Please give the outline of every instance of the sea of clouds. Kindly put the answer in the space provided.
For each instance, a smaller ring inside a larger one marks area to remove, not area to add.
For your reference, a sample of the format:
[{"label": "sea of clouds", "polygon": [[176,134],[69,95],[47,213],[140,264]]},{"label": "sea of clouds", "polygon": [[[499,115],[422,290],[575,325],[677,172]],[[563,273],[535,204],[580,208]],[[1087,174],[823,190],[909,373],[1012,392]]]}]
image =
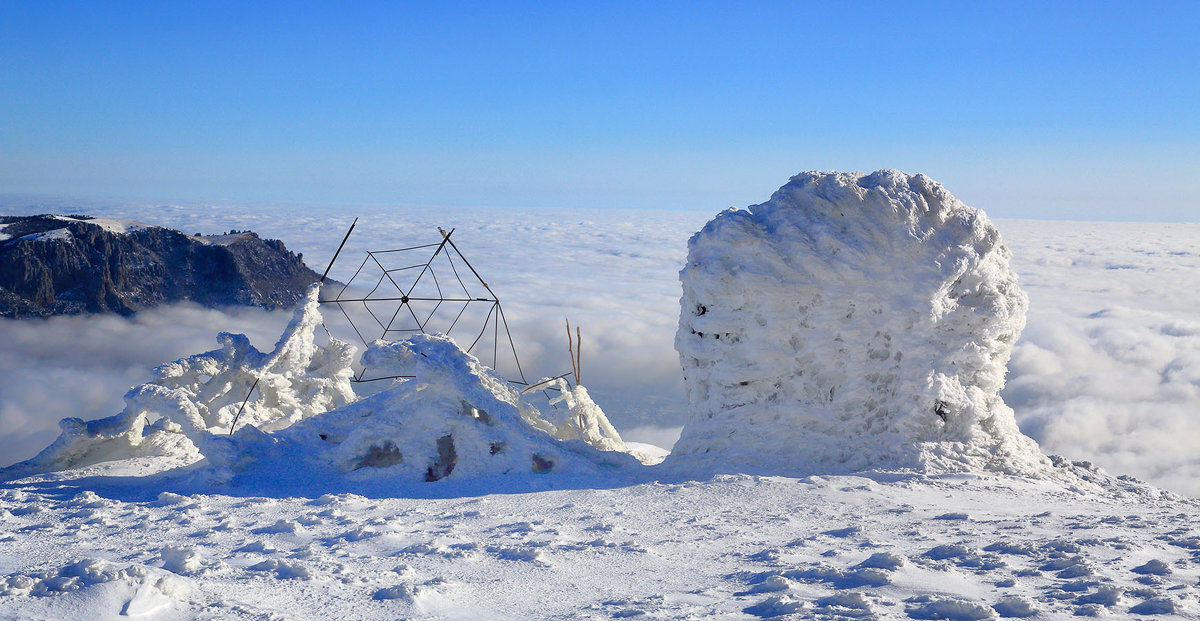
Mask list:
[{"label": "sea of clouds", "polygon": [[[679,270],[685,260],[687,238],[715,214],[705,211],[661,211],[368,207],[342,208],[284,205],[159,205],[0,198],[0,214],[77,213],[128,219],[206,234],[246,228],[283,241],[320,273],[355,216],[360,222],[330,276],[348,281],[366,251],[440,241],[437,226],[455,230],[453,238],[502,301],[526,375],[533,379],[570,371],[564,317],[583,330],[583,381],[626,439],[670,446],[687,416],[674,340],[678,320]],[[1024,221],[997,222],[1013,254],[1013,263],[1031,300],[1028,326],[1015,350],[1004,397],[1016,411],[1021,428],[1050,453],[1093,462],[1115,473],[1128,473],[1176,491],[1200,496],[1200,359],[1200,224],[1134,224]],[[185,304],[143,311],[134,317],[67,317],[27,321],[0,320],[0,466],[30,457],[52,440],[60,417],[103,417],[121,410],[124,390],[145,380],[156,364],[216,347],[216,331],[245,332],[259,349],[270,349],[291,313],[244,309],[212,310]]]}]

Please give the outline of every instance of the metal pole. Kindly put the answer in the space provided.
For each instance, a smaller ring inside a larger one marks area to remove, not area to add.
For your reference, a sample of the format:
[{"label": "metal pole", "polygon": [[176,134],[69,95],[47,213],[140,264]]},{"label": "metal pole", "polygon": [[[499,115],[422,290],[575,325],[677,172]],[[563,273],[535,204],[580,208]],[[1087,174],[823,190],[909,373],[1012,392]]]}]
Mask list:
[{"label": "metal pole", "polygon": [[319,282],[323,283],[325,280],[332,266],[346,243],[356,224],[358,218],[356,217],[335,253],[325,271],[322,275]]}]

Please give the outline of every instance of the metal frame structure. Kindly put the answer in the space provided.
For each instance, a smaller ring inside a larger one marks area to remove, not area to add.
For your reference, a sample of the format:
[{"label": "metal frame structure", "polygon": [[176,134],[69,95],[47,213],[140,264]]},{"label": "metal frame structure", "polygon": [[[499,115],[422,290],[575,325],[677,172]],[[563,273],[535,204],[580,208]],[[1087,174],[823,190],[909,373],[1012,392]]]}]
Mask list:
[{"label": "metal frame structure", "polygon": [[[492,334],[491,368],[498,369],[501,356],[501,329],[513,362],[520,380],[509,378],[510,383],[529,386],[521,365],[501,301],[452,239],[454,228],[447,232],[439,226],[440,242],[383,250],[369,250],[355,273],[332,299],[322,299],[319,303],[337,306],[363,344],[368,347],[371,342],[365,334],[378,333],[378,339],[401,338],[406,334],[427,333],[446,324],[435,324],[435,318],[443,307],[458,310],[448,327],[436,330],[450,336],[471,305],[487,304],[487,314],[466,351],[482,358],[487,352],[476,353],[475,349],[490,330]],[[365,367],[351,379],[354,383],[369,382],[406,377],[393,375],[372,377]],[[331,268],[354,228],[353,223],[330,263]],[[431,248],[435,249],[427,259],[412,259],[413,254]],[[347,308],[364,312],[356,322]],[[416,276],[410,283],[406,277],[415,272]],[[427,313],[419,306],[432,307]]]}]

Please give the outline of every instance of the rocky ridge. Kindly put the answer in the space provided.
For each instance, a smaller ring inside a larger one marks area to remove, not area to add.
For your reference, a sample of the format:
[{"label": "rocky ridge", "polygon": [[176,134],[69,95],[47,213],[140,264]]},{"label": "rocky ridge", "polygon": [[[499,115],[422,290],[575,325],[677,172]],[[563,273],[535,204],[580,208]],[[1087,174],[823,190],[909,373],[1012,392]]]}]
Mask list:
[{"label": "rocky ridge", "polygon": [[205,306],[246,305],[271,309],[293,306],[319,275],[304,265],[301,255],[290,252],[280,240],[263,239],[251,231],[233,231],[220,235],[190,235],[168,228],[82,215],[39,215],[35,216],[0,216],[0,317],[22,318],[84,313],[113,312],[124,315],[168,302],[191,301]]}]

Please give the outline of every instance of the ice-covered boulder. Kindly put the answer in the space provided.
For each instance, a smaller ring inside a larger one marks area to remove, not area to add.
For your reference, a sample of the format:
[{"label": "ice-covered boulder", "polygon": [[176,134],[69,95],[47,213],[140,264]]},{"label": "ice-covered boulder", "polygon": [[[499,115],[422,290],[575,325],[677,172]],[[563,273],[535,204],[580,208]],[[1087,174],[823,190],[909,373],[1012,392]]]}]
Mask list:
[{"label": "ice-covered boulder", "polygon": [[630,455],[601,448],[625,448],[603,414],[583,393],[568,393],[576,401],[562,424],[547,420],[523,398],[520,392],[445,336],[419,334],[399,342],[376,341],[364,354],[363,363],[379,373],[411,377],[347,406],[309,418],[280,431],[266,435],[248,427],[229,438],[215,436],[201,448],[211,464],[229,480],[243,475],[260,482],[298,469],[307,473],[393,481],[397,483],[482,478],[510,474],[589,473],[638,463]]},{"label": "ice-covered boulder", "polygon": [[713,467],[778,473],[831,472],[891,468],[938,472],[987,470],[1031,474],[1048,470],[1049,464],[1033,441],[1020,433],[1000,394],[1011,348],[1024,326],[1027,303],[998,232],[981,211],[968,207],[929,177],[888,170],[867,174],[806,172],[794,177],[765,203],[721,213],[690,239],[688,261],[680,275],[683,291],[677,343],[692,415],[667,463],[707,463]]},{"label": "ice-covered boulder", "polygon": [[315,332],[322,320],[318,303],[319,284],[313,283],[294,312],[292,318],[271,353],[259,352],[243,334],[220,333],[216,339],[223,347],[156,367],[153,380],[132,389],[125,395],[126,408],[118,415],[93,421],[69,418],[60,421],[61,435],[35,457],[6,469],[5,476],[60,470],[131,457],[166,456],[185,463],[200,458],[197,446],[209,434],[227,434],[245,400],[237,426],[253,425],[264,431],[281,429],[307,417],[350,403],[356,398],[350,383],[354,346],[332,337],[325,346],[315,343]]}]

